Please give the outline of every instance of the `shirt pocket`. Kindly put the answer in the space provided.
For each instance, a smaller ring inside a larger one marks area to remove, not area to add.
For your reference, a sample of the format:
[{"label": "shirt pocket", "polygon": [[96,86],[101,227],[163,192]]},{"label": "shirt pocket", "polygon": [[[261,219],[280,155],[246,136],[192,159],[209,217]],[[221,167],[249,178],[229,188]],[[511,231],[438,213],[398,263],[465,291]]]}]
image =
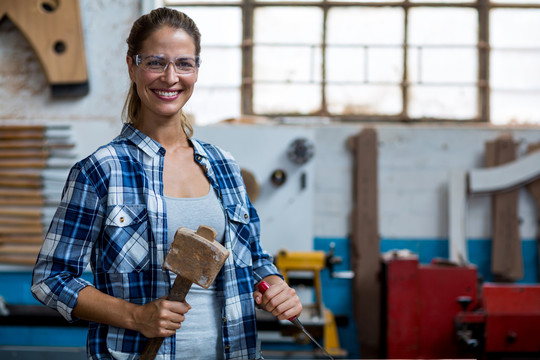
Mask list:
[{"label": "shirt pocket", "polygon": [[130,205],[117,205],[110,207],[105,223],[103,242],[103,263],[104,271],[108,273],[124,273],[137,272],[145,270],[149,267],[149,246],[148,242],[149,234],[149,226],[147,210],[145,205],[137,204]]},{"label": "shirt pocket", "polygon": [[245,204],[236,204],[227,206],[226,209],[229,220],[230,230],[232,236],[231,241],[231,245],[232,253],[235,265],[242,268],[252,266],[251,241],[250,218],[248,208]]}]

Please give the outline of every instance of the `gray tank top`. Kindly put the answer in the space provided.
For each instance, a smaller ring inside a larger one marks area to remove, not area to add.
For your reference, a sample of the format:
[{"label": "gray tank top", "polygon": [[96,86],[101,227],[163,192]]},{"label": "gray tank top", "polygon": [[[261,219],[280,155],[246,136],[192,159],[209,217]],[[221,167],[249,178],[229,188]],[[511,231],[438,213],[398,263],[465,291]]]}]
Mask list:
[{"label": "gray tank top", "polygon": [[[176,360],[185,359],[223,359],[224,355],[222,339],[222,304],[216,293],[215,284],[211,285],[209,289],[204,289],[194,283],[185,299],[192,307],[186,315],[185,320],[176,335]],[[211,186],[209,193],[203,197],[193,198],[176,198],[165,196],[165,200],[167,212],[167,225],[168,241],[169,247],[179,227],[186,227],[196,231],[200,225],[207,225],[215,229],[217,233],[216,240],[224,244],[225,218],[222,207]],[[175,273],[171,272],[171,285],[176,277]]]}]

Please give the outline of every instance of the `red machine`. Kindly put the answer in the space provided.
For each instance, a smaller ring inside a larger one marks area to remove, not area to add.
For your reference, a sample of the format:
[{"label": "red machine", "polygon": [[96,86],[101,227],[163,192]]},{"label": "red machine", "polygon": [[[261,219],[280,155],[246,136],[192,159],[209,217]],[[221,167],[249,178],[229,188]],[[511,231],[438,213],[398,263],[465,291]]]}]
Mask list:
[{"label": "red machine", "polygon": [[436,260],[428,265],[420,265],[416,257],[400,258],[396,257],[384,261],[385,272],[383,292],[385,301],[384,322],[386,328],[385,339],[385,356],[390,359],[463,358],[490,359],[540,359],[540,285],[492,284],[479,284],[476,266],[462,267]]}]

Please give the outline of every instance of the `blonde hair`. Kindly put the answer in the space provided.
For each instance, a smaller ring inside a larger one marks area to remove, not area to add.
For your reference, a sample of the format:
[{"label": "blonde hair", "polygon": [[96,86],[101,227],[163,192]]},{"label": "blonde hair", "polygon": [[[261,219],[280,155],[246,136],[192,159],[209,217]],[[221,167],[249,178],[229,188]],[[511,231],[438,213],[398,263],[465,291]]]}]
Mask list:
[{"label": "blonde hair", "polygon": [[[193,40],[195,47],[195,55],[199,57],[201,49],[200,41],[201,37],[199,30],[193,20],[185,14],[179,11],[164,7],[153,10],[149,13],[140,17],[134,22],[129,35],[126,41],[128,45],[127,56],[132,57],[139,53],[142,48],[143,42],[154,32],[165,26],[185,31]],[[141,108],[141,100],[137,92],[136,84],[133,82],[130,87],[123,108],[122,115],[124,122],[137,126],[139,119]],[[189,118],[180,110],[180,119],[184,132],[189,139],[193,134],[193,127]]]}]

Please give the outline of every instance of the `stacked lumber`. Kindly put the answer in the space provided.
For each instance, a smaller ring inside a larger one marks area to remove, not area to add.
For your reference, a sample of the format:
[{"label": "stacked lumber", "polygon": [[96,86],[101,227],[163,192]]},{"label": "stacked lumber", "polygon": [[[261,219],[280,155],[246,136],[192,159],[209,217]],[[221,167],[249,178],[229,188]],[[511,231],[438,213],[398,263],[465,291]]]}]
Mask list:
[{"label": "stacked lumber", "polygon": [[42,243],[44,234],[44,213],[47,207],[55,206],[60,196],[47,195],[44,190],[45,171],[50,167],[65,170],[69,166],[69,162],[62,165],[54,162],[55,158],[73,157],[70,151],[74,146],[70,141],[69,127],[63,126],[53,128],[40,125],[0,125],[0,263],[30,265],[34,264]]}]

